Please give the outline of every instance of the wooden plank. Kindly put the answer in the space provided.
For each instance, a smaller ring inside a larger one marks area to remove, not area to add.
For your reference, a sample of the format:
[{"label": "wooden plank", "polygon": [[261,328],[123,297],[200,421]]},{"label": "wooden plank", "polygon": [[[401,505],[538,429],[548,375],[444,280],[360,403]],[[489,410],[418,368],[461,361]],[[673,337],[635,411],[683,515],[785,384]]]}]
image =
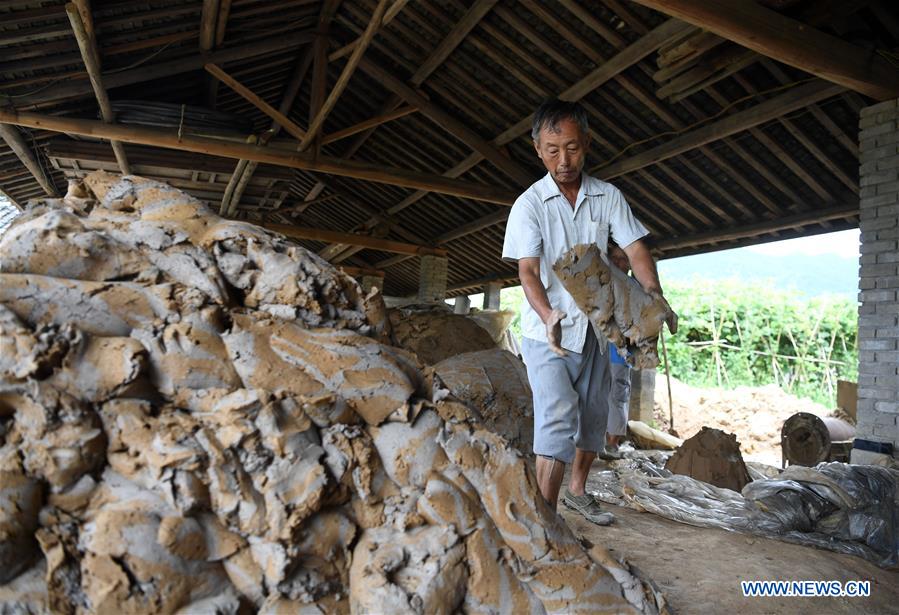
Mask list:
[{"label": "wooden plank", "polygon": [[298,140],[302,140],[307,133],[284,114],[270,105],[251,90],[242,84],[215,64],[205,64],[204,69],[271,118],[276,123]]},{"label": "wooden plank", "polygon": [[315,158],[307,154],[287,151],[268,147],[261,147],[190,135],[178,136],[177,132],[136,126],[123,126],[95,121],[0,109],[0,122],[56,132],[69,133],[90,137],[119,140],[128,143],[134,143],[259,162],[336,175],[416,189],[423,189],[450,195],[511,206],[518,194],[493,187],[448,178],[441,176],[322,156]]},{"label": "wooden plank", "polygon": [[[111,123],[116,120],[103,82],[100,64],[100,58],[96,40],[94,36],[95,31],[91,14],[89,0],[75,0],[66,5],[66,12],[68,16],[95,96],[104,122]],[[123,145],[112,139],[111,144],[121,172],[126,175],[131,173]]]},{"label": "wooden plank", "polygon": [[328,144],[345,138],[391,121],[404,117],[417,111],[417,108],[410,106],[403,106],[390,112],[381,114],[322,137],[322,145]]},{"label": "wooden plank", "polygon": [[446,59],[494,6],[498,0],[476,0],[469,9],[456,24],[447,36],[443,38],[437,47],[419,67],[409,80],[414,85],[419,85],[438,67],[443,63]]},{"label": "wooden plank", "polygon": [[815,75],[823,79],[880,100],[899,98],[899,71],[881,56],[769,9],[755,2],[742,0],[634,0],[638,3],[707,30],[761,54]]},{"label": "wooden plank", "polygon": [[[388,24],[399,14],[410,0],[395,0],[391,7],[387,10],[382,19],[380,25],[382,28]],[[329,54],[328,61],[332,62],[351,53],[359,43],[362,36]]]},{"label": "wooden plank", "polygon": [[660,145],[626,159],[595,167],[591,172],[607,179],[613,178],[645,167],[754,127],[802,108],[829,98],[845,91],[843,87],[822,81],[814,81],[797,86],[786,92],[754,106],[678,136]]},{"label": "wooden plank", "polygon": [[376,34],[389,0],[379,0],[372,16],[362,36],[325,101],[321,105],[310,122],[308,129],[298,148],[299,151],[304,151],[318,134],[323,125],[325,120],[336,104],[350,80],[365,52]]},{"label": "wooden plank", "polygon": [[267,229],[280,233],[292,238],[357,246],[380,251],[422,256],[422,255],[447,256],[446,250],[363,235],[359,235],[322,229],[307,228],[281,224],[268,223],[263,225]]},{"label": "wooden plank", "polygon": [[56,197],[58,194],[55,187],[49,178],[45,173],[34,154],[24,140],[19,130],[12,126],[5,124],[0,124],[0,138],[2,138],[26,168],[34,179],[43,189],[48,196]]}]

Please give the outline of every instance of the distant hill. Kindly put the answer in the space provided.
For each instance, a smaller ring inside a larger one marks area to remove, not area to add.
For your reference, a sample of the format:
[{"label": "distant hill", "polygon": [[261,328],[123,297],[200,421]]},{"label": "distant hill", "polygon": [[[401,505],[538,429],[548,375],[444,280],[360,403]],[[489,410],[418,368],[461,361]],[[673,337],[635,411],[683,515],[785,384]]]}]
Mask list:
[{"label": "distant hill", "polygon": [[659,261],[658,266],[663,286],[666,280],[677,281],[688,281],[695,277],[710,279],[734,278],[756,282],[770,281],[776,288],[787,290],[793,289],[810,296],[832,293],[847,296],[855,300],[858,292],[858,259],[829,254],[814,256],[799,254],[780,256],[760,254],[744,248]]}]

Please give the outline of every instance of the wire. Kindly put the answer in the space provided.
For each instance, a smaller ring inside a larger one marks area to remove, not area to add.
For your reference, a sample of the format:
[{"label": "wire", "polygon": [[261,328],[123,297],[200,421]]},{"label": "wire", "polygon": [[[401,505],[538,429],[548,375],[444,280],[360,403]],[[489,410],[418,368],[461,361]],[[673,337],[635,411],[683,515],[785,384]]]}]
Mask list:
[{"label": "wire", "polygon": [[787,90],[809,82],[817,80],[817,76],[775,87],[770,89],[749,94],[729,103],[713,115],[695,122],[678,130],[666,131],[645,139],[633,142],[616,153],[610,158],[595,166],[594,169],[601,169],[607,166],[619,158],[634,147],[651,142],[663,137],[672,136],[677,136],[693,129],[703,124],[718,118],[735,106],[751,99],[785,90]]}]

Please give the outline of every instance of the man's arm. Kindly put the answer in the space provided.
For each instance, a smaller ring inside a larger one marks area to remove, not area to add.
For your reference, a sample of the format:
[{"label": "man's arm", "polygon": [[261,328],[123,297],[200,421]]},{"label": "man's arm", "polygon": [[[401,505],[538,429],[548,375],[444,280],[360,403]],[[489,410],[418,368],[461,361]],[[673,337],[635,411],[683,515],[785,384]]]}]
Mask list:
[{"label": "man's arm", "polygon": [[622,249],[627,255],[634,276],[647,293],[663,295],[659,279],[655,262],[649,250],[646,245],[642,240],[638,239]]},{"label": "man's arm", "polygon": [[561,348],[561,322],[567,314],[558,309],[554,309],[550,303],[544,286],[540,278],[540,257],[527,257],[518,260],[519,277],[527,300],[546,326],[547,341],[552,351],[561,356],[565,356],[566,352]]},{"label": "man's arm", "polygon": [[655,262],[647,246],[643,241],[638,239],[627,246],[623,248],[629,260],[634,276],[647,293],[655,297],[657,301],[663,302],[668,314],[666,320],[669,330],[672,334],[676,333],[678,319],[676,314],[664,298]]}]

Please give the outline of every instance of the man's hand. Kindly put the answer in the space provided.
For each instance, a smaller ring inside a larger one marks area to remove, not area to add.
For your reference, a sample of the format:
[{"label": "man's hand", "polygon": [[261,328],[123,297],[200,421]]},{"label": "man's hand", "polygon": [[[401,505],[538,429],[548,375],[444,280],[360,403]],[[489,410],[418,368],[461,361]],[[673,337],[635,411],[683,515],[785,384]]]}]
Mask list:
[{"label": "man's hand", "polygon": [[547,317],[545,321],[547,341],[552,351],[562,357],[567,356],[567,352],[561,347],[561,340],[562,336],[561,329],[561,321],[566,317],[565,313],[558,309],[553,309]]},{"label": "man's hand", "polygon": [[661,304],[662,309],[665,311],[666,315],[665,322],[667,323],[670,333],[674,335],[677,331],[678,325],[678,317],[660,292],[652,292],[651,295],[656,302]]}]

